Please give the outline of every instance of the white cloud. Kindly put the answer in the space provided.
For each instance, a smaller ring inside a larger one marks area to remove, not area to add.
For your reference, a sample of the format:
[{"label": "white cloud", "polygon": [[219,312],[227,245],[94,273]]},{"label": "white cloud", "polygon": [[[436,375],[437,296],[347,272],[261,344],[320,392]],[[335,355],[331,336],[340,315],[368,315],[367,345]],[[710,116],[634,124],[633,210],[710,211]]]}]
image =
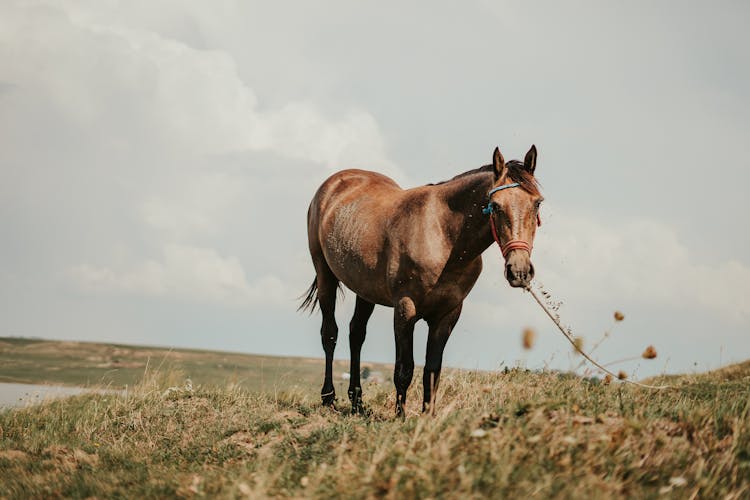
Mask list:
[{"label": "white cloud", "polygon": [[[238,217],[244,220],[247,234],[265,234],[264,220],[258,213],[242,211],[252,205],[251,194],[271,178],[286,179],[287,172],[255,167],[255,162],[231,162],[232,153],[258,152],[296,161],[315,178],[347,166],[369,166],[404,180],[402,172],[387,158],[386,147],[377,122],[369,112],[350,106],[329,115],[308,100],[295,100],[270,106],[262,103],[249,84],[241,78],[235,58],[225,51],[200,49],[156,31],[147,20],[111,14],[111,4],[42,2],[11,2],[0,5],[0,81],[13,86],[7,99],[44,102],[42,109],[60,117],[60,123],[83,137],[66,160],[72,169],[91,168],[92,156],[98,164],[96,168],[124,181],[117,185],[130,233],[121,236],[142,246],[147,254],[163,248],[163,255],[158,261],[135,255],[140,249],[128,249],[128,266],[77,264],[69,272],[76,282],[88,290],[232,303],[278,303],[289,299],[280,280],[265,269],[248,268],[249,275],[264,276],[251,282],[238,259],[223,257],[223,239],[233,239]],[[18,128],[28,127],[27,137],[39,133],[39,122],[18,123]],[[112,261],[117,262],[118,247],[128,243],[101,241],[104,246],[111,244]],[[24,170],[31,179],[47,164],[33,164]],[[247,176],[228,174],[221,169],[239,167],[249,171]],[[18,163],[29,163],[25,150],[19,147]],[[74,163],[76,155],[84,157],[79,168]],[[99,151],[118,156],[112,162]],[[116,147],[98,149],[102,143]]]},{"label": "white cloud", "polygon": [[[740,333],[750,321],[750,308],[744,288],[750,280],[750,269],[742,263],[732,260],[706,263],[698,262],[671,227],[655,220],[632,219],[610,223],[592,214],[580,215],[546,203],[543,212],[545,224],[537,233],[533,257],[537,282],[552,294],[551,298],[564,304],[560,312],[562,323],[572,327],[577,335],[589,336],[601,330],[614,310],[625,306],[629,324],[643,324],[646,329],[628,332],[631,342],[647,344],[657,339],[671,351],[683,349],[687,333],[686,318],[711,318],[708,323],[728,325],[714,338],[718,342],[736,342],[742,338]],[[461,325],[477,332],[500,332],[532,325],[552,331],[552,327],[528,294],[509,288],[502,274],[501,256],[494,246],[485,253],[483,275],[467,300]],[[655,324],[674,323],[675,328],[658,329]],[[669,319],[668,314],[683,314],[688,315]],[[689,334],[695,340],[695,331]]]},{"label": "white cloud", "polygon": [[161,187],[158,193],[148,197],[140,206],[140,214],[146,224],[161,232],[161,237],[177,240],[182,240],[196,234],[214,234],[221,231],[221,223],[230,215],[229,211],[243,195],[247,196],[247,185],[243,182],[239,182],[237,178],[221,172],[199,171],[186,171],[179,178],[175,178],[171,184]]},{"label": "white cloud", "polygon": [[750,309],[744,289],[750,278],[750,268],[740,262],[732,260],[723,261],[697,262],[673,228],[656,220],[636,219],[606,223],[595,216],[580,216],[550,207],[555,219],[539,231],[535,245],[535,262],[539,278],[553,288],[575,294],[576,300],[599,302],[605,300],[615,303],[619,300],[703,309],[715,315],[737,322],[747,322],[750,318]]},{"label": "white cloud", "polygon": [[401,172],[387,157],[383,140],[375,119],[364,110],[351,109],[338,116],[327,116],[309,101],[290,102],[277,109],[262,109],[254,92],[240,77],[235,59],[224,51],[194,49],[184,43],[138,27],[126,26],[111,19],[112,24],[104,24],[80,13],[71,16],[69,11],[78,9],[60,6],[57,2],[35,4],[11,2],[3,7],[0,23],[0,53],[4,61],[0,74],[0,80],[42,94],[83,127],[101,127],[97,131],[105,140],[130,141],[133,148],[154,147],[171,149],[178,153],[213,154],[235,151],[269,151],[282,156],[316,163],[334,170],[353,163],[364,163],[401,178]]},{"label": "white cloud", "polygon": [[275,275],[267,274],[251,282],[247,278],[245,270],[237,258],[220,256],[215,250],[182,245],[168,245],[164,248],[161,261],[151,260],[119,270],[86,264],[75,266],[69,270],[69,277],[84,291],[100,293],[117,293],[205,302],[211,302],[237,306],[290,304],[294,296]]}]

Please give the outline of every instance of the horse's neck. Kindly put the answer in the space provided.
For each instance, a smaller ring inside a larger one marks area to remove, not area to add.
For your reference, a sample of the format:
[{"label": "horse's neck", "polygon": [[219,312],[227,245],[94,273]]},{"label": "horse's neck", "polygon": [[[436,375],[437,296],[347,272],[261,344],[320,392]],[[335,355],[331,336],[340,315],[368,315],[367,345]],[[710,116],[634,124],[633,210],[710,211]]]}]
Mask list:
[{"label": "horse's neck", "polygon": [[456,219],[454,226],[459,229],[453,233],[453,247],[452,258],[468,262],[479,256],[493,242],[488,215],[482,213],[482,208],[487,204],[487,193],[492,187],[492,175],[479,174],[445,184],[445,199]]}]

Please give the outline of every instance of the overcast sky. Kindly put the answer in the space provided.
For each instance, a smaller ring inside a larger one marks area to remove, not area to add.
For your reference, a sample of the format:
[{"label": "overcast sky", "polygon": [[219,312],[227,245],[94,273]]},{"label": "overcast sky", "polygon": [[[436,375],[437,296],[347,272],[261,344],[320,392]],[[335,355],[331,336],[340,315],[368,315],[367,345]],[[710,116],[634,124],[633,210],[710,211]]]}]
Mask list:
[{"label": "overcast sky", "polygon": [[[522,157],[533,142],[539,150],[537,173],[546,199],[534,251],[537,280],[562,304],[561,317],[591,347],[613,325],[612,312],[622,310],[626,317],[594,354],[604,363],[636,355],[653,343],[660,357],[617,365],[639,376],[708,369],[750,358],[750,239],[747,220],[750,129],[750,9],[746,2],[430,2],[64,1],[1,1],[0,11],[0,334],[205,348],[286,355],[320,356],[319,317],[296,314],[297,299],[315,275],[307,250],[305,214],[314,190],[332,171],[355,167],[383,171],[407,187],[443,180],[491,161],[496,144],[507,159]],[[484,254],[485,269],[446,348],[446,365],[492,369],[506,364],[568,369],[579,361],[529,295],[510,287],[502,277],[500,252],[493,246]],[[378,307],[362,352],[365,360],[393,362],[391,310]],[[336,358],[349,358],[346,330],[354,301],[350,292],[337,309],[341,334]],[[522,328],[536,328],[539,342],[531,353],[521,350]],[[415,341],[416,363],[423,363],[426,326],[418,326]]]}]

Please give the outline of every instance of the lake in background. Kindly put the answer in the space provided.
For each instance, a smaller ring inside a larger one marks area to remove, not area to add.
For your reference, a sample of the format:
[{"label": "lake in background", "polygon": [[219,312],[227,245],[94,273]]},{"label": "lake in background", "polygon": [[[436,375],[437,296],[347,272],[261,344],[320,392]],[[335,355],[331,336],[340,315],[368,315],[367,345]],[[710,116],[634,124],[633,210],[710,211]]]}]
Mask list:
[{"label": "lake in background", "polygon": [[71,387],[46,385],[11,383],[0,383],[0,409],[12,407],[23,407],[39,403],[47,399],[51,399],[80,394],[91,391],[92,390],[80,387]]}]

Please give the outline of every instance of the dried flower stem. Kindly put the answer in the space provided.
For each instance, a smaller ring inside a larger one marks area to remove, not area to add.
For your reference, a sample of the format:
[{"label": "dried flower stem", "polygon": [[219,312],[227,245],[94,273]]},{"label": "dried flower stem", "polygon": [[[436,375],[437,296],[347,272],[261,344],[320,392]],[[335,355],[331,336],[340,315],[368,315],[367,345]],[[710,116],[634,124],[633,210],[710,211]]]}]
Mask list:
[{"label": "dried flower stem", "polygon": [[[610,330],[605,331],[603,337],[593,345],[589,351],[590,356],[603,342],[605,340],[611,335],[612,328],[608,329]],[[584,359],[577,365],[575,369],[577,370],[579,369],[585,364],[586,360]]]},{"label": "dried flower stem", "polygon": [[[566,331],[562,326],[559,320],[553,315],[550,312],[530,286],[529,285],[526,289],[558,328],[565,337],[581,355],[594,365],[605,373],[615,377],[619,378],[618,374],[612,372],[593,359],[585,352],[578,348],[574,339],[571,334]],[[625,379],[622,382],[638,386],[644,388],[660,390],[671,388],[673,387],[668,385],[655,386]]]}]

